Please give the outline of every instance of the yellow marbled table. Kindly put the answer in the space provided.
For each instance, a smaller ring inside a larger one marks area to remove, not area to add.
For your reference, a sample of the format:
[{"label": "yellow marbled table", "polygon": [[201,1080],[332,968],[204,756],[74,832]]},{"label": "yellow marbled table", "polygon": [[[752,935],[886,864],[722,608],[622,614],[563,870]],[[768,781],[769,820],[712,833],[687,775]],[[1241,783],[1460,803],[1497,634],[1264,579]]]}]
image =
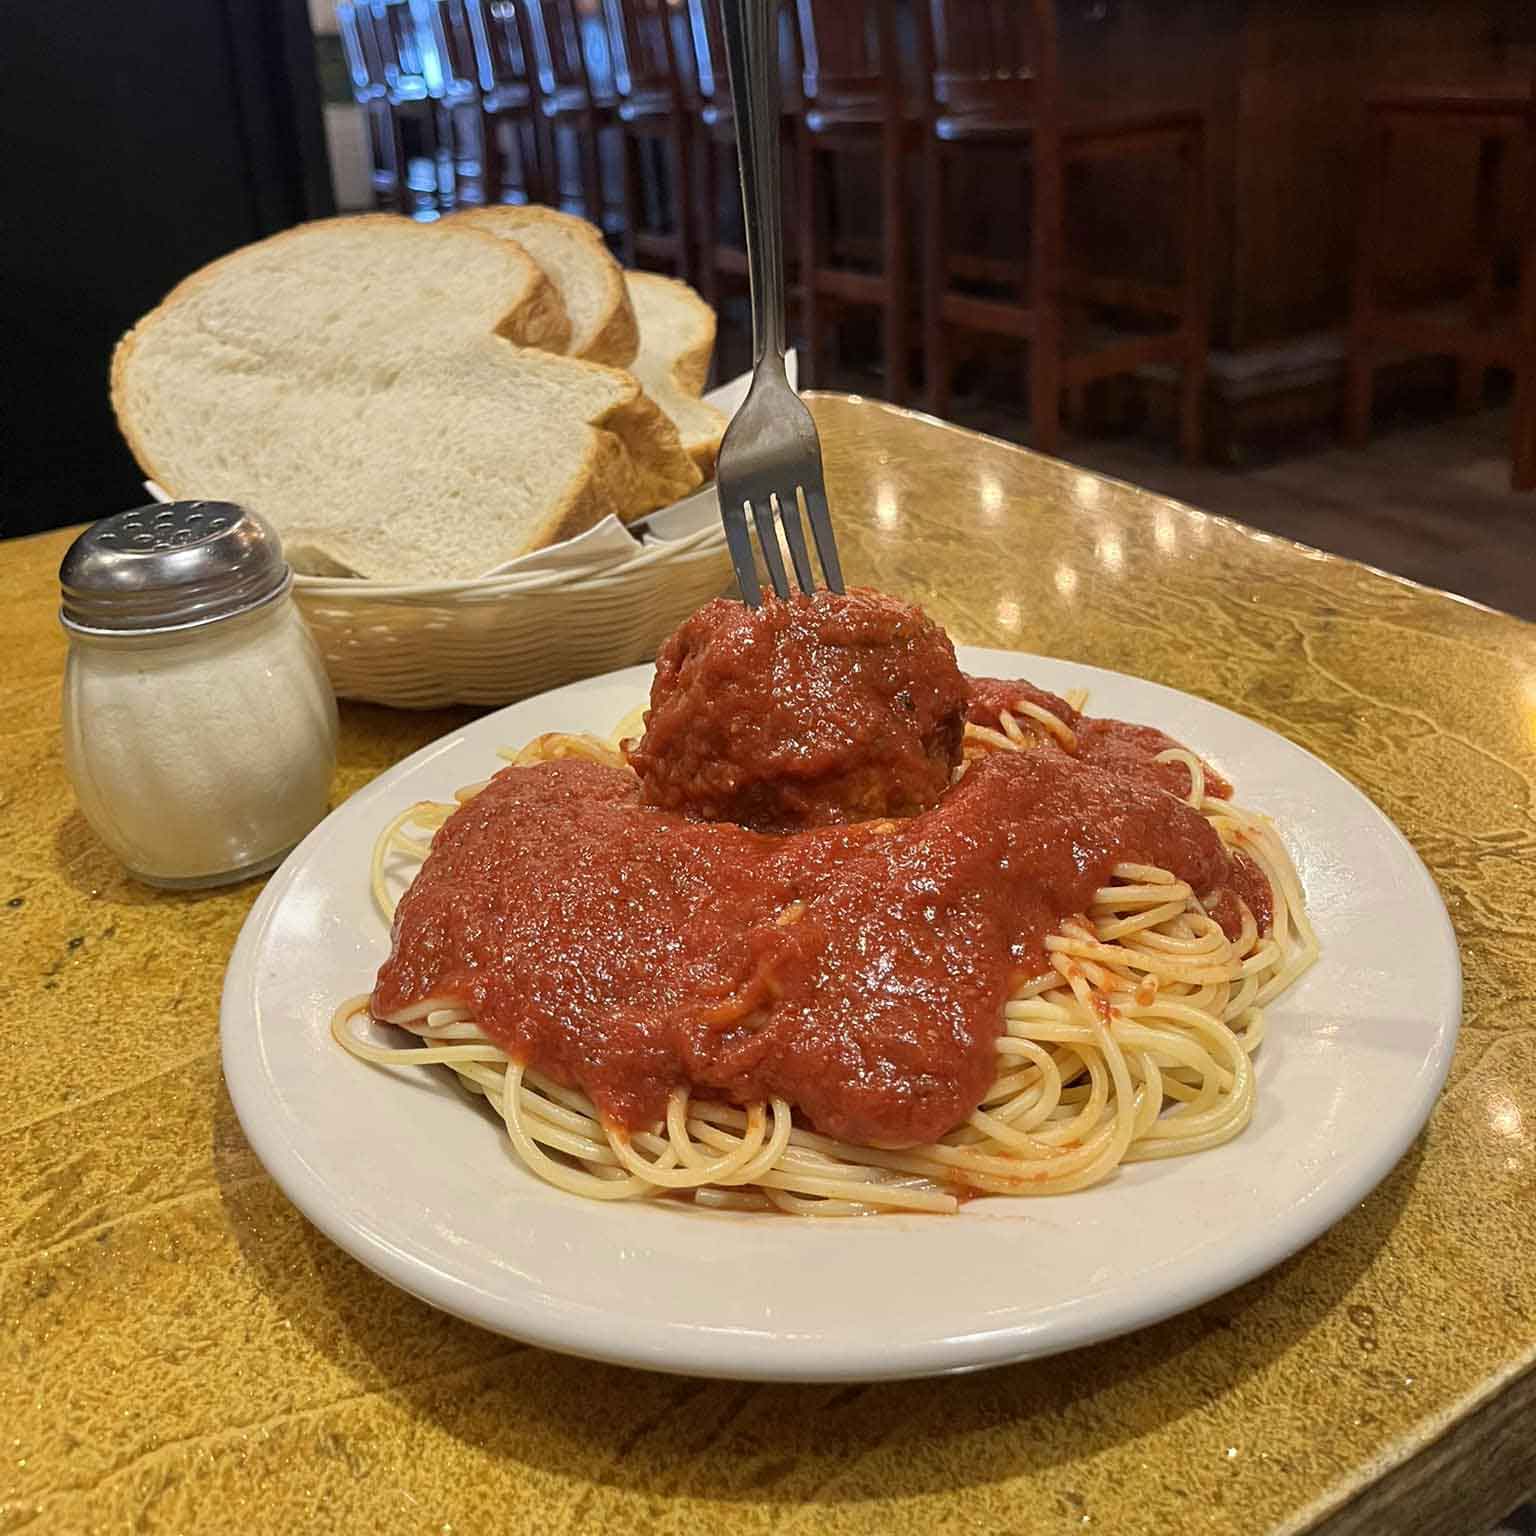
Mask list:
[{"label": "yellow marbled table", "polygon": [[[1381,1188],[1336,1228],[1278,1270],[1178,1320],[1069,1356],[953,1380],[858,1388],[746,1386],[663,1377],[565,1359],[475,1330],[394,1291],[316,1234],[265,1177],[240,1133],[219,1073],[217,1006],[225,960],[260,882],[205,896],[157,894],[128,880],[78,816],[60,761],[55,573],[68,533],[0,544],[6,647],[0,682],[0,1011],[6,1046],[0,1128],[0,1531],[704,1532],[1037,1533],[1473,1532],[1536,1488],[1536,627],[1235,526],[1070,467],[872,404],[828,396],[816,404],[848,574],[923,603],[960,641],[1038,651],[1137,673],[1236,708],[1315,751],[1361,786],[1405,830],[1441,884],[1463,946],[1466,1020],[1447,1091],[1425,1134]],[[338,799],[463,717],[344,706]]]}]

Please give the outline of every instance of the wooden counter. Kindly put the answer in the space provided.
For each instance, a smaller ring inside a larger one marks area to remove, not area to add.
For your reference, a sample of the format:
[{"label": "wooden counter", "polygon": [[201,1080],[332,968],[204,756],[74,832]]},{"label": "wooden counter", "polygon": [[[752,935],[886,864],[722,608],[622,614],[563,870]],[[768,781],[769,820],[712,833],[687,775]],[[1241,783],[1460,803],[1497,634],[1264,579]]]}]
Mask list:
[{"label": "wooden counter", "polygon": [[[224,964],[259,883],[201,896],[157,894],[128,880],[80,819],[60,761],[56,568],[70,534],[0,544],[8,650],[0,690],[0,1010],[7,1048],[0,1111],[0,1532],[385,1532],[683,1536],[689,1532],[1170,1536],[1316,1530],[1465,1536],[1536,1490],[1536,764],[1536,627],[1211,518],[1072,467],[865,402],[818,399],[829,486],[850,575],[922,602],[962,641],[1035,650],[1139,673],[1235,707],[1315,751],[1368,792],[1414,841],[1444,890],[1465,958],[1466,1022],[1446,1094],[1425,1133],[1380,1190],[1311,1248],[1266,1276],[1182,1318],[1073,1355],[963,1378],[858,1388],[745,1386],[656,1376],[561,1358],[478,1331],[393,1290],[318,1236],[261,1172],[238,1127],[220,1076],[216,1014]],[[344,707],[337,799],[462,717]]]},{"label": "wooden counter", "polygon": [[[1212,161],[1214,346],[1227,350],[1264,346],[1342,322],[1347,310],[1359,201],[1365,96],[1388,86],[1524,82],[1528,88],[1536,67],[1536,10],[1523,0],[1468,0],[1438,5],[1419,0],[1360,0],[1342,5],[1273,0],[1065,0],[1060,6],[1064,102],[1071,111],[1120,111],[1178,103],[1203,106],[1208,115]],[[1402,157],[1395,194],[1394,275],[1416,290],[1433,291],[1463,275],[1472,246],[1475,144],[1447,141]],[[1150,234],[1169,224],[1166,195],[1139,175],[1100,171],[1079,245],[1086,259],[1132,260],[1142,253]]]}]

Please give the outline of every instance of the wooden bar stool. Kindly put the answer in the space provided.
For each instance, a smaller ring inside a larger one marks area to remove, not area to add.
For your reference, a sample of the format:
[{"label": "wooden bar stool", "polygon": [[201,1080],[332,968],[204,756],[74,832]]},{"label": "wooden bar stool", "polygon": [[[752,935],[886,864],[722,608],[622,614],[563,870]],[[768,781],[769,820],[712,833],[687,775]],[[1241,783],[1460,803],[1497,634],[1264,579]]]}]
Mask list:
[{"label": "wooden bar stool", "polygon": [[[722,238],[721,220],[722,194],[734,209],[741,205],[736,188],[736,129],[718,0],[688,0],[688,35],[693,62],[691,92],[695,132],[695,158],[700,180],[697,213],[697,284],[710,306],[718,308],[727,278],[735,288],[744,285],[748,272],[743,230],[738,219],[731,221],[735,239]],[[794,125],[800,109],[798,77],[783,92],[781,143],[786,150],[794,149]],[[781,73],[797,77],[800,73],[792,26],[786,26],[781,41]],[[796,287],[798,266],[793,249],[785,252],[792,296]],[[785,177],[786,186],[792,185],[793,177]]]},{"label": "wooden bar stool", "polygon": [[387,79],[367,0],[356,6],[348,0],[339,0],[336,10],[340,34],[347,63],[354,101],[363,111],[369,135],[372,195],[377,208],[400,210],[402,170],[395,157],[395,139],[389,107]]},{"label": "wooden bar stool", "polygon": [[1091,273],[1075,265],[1068,250],[1063,260],[1062,293],[1069,310],[1099,308],[1167,322],[1159,331],[1103,336],[1089,327],[1083,345],[1077,345],[1070,325],[1063,339],[1062,373],[1069,398],[1079,397],[1089,383],[1161,364],[1179,371],[1179,448],[1184,463],[1197,464],[1203,458],[1203,423],[1209,347],[1210,301],[1206,261],[1208,241],[1208,148],[1204,115],[1196,110],[1171,110],[1099,124],[1067,122],[1062,135],[1063,164],[1069,168],[1098,160],[1161,159],[1175,164],[1178,175],[1175,216],[1180,252],[1180,276],[1172,283]]},{"label": "wooden bar stool", "polygon": [[[1199,461],[1208,335],[1208,299],[1205,272],[1206,145],[1203,116],[1197,111],[1178,111],[1115,121],[1064,121],[1059,99],[1056,22],[1053,0],[924,0],[919,11],[919,44],[930,89],[924,146],[924,335],[929,409],[942,416],[948,409],[951,378],[950,338],[955,331],[1010,337],[1029,346],[1028,391],[1033,445],[1048,453],[1059,446],[1061,391],[1078,397],[1090,382],[1160,363],[1180,369],[1180,447],[1186,461]],[[1065,252],[1065,170],[1091,160],[1150,157],[1172,160],[1180,171],[1182,273],[1178,283],[1160,284],[1075,271]],[[1021,151],[1030,177],[1028,245],[1016,256],[966,250],[952,237],[948,193],[960,150],[985,146]],[[1066,322],[1096,307],[1168,322],[1158,331],[1077,336]],[[971,283],[971,291],[956,290],[956,280]]]},{"label": "wooden bar stool", "polygon": [[725,275],[739,283],[748,274],[744,244],[722,240],[720,225],[722,170],[728,156],[733,167],[736,129],[730,93],[718,0],[689,0],[689,24],[694,59],[693,98],[699,180],[697,279],[701,293],[710,306],[719,309]]},{"label": "wooden bar stool", "polygon": [[452,161],[441,140],[437,106],[429,83],[417,21],[408,0],[360,0],[354,7],[354,18],[365,53],[371,54],[385,83],[376,130],[388,144],[381,158],[387,167],[397,209],[414,218],[432,220],[452,201]]},{"label": "wooden bar stool", "polygon": [[[576,0],[524,0],[523,8],[539,125],[539,150],[550,200],[569,212],[578,213],[609,233],[619,233],[622,222],[604,194],[601,135],[613,124],[614,99],[610,88],[592,78]],[[570,149],[575,161],[575,178],[567,178],[560,152],[562,143]]]},{"label": "wooden bar stool", "polygon": [[425,29],[425,44],[434,62],[428,73],[429,90],[436,104],[439,140],[450,166],[451,176],[444,201],[444,207],[475,206],[493,200],[487,189],[485,132],[481,108],[478,48],[469,12],[474,0],[418,0],[418,25]]},{"label": "wooden bar stool", "polygon": [[[800,285],[807,354],[802,361],[802,384],[820,377],[824,356],[825,299],[877,308],[882,316],[886,389],[891,401],[905,404],[909,391],[909,313],[913,300],[910,285],[908,204],[905,177],[909,154],[920,136],[919,112],[903,90],[895,0],[798,0],[799,37],[803,64],[804,107],[796,122]],[[876,155],[880,231],[876,271],[860,270],[834,260],[838,243],[831,205],[831,176],[822,177],[820,160],[831,154]]]},{"label": "wooden bar stool", "polygon": [[[1515,373],[1511,485],[1516,491],[1536,490],[1536,90],[1512,89],[1506,91],[1430,90],[1381,94],[1368,100],[1366,163],[1349,340],[1345,429],[1348,442],[1363,446],[1369,434],[1375,372],[1386,348],[1455,358],[1458,371],[1458,404],[1467,411],[1481,404],[1486,371],[1495,366]],[[1475,203],[1475,268],[1465,302],[1450,306],[1406,307],[1383,302],[1379,287],[1389,168],[1394,139],[1427,133],[1455,133],[1474,137],[1479,147]],[[1511,146],[1524,147],[1525,159],[1518,279],[1513,292],[1502,291],[1497,282],[1499,194],[1504,161]]]},{"label": "wooden bar stool", "polygon": [[678,57],[672,26],[673,7],[665,0],[603,0],[603,12],[612,70],[614,115],[620,137],[624,219],[622,250],[625,266],[660,264],[685,281],[693,274],[696,237],[693,204],[692,74]]},{"label": "wooden bar stool", "polygon": [[538,154],[539,127],[527,30],[517,0],[467,0],[468,21],[472,32],[481,94],[487,201],[514,204],[539,203],[549,200],[544,168]]}]

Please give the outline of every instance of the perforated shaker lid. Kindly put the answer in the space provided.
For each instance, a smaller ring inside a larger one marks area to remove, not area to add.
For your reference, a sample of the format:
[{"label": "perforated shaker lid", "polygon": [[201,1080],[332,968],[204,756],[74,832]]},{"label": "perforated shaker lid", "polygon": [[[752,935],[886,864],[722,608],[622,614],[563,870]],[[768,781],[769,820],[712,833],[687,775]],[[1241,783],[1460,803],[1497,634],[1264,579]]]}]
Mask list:
[{"label": "perforated shaker lid", "polygon": [[61,618],[65,628],[87,633],[152,633],[204,625],[243,614],[282,595],[292,579],[276,531],[257,514],[230,502],[190,501],[139,508],[96,522],[72,543],[60,566]]}]

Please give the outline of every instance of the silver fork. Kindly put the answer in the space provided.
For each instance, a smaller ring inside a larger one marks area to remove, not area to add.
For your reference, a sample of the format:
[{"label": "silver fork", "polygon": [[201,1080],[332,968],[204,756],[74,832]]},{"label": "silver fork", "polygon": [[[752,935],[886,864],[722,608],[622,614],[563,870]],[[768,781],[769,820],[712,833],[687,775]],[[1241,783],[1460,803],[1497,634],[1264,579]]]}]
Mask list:
[{"label": "silver fork", "polygon": [[760,606],[762,594],[753,556],[749,511],[776,595],[788,598],[790,586],[775,530],[776,513],[801,591],[813,592],[815,581],[802,520],[802,500],[827,587],[840,594],[844,587],[826,496],[819,438],[810,412],[788,383],[784,360],[786,337],[779,124],[780,106],[777,0],[721,0],[740,165],[753,320],[754,372],[747,396],[724,434],[717,462],[717,488],[726,537],[741,594],[750,607]]}]

